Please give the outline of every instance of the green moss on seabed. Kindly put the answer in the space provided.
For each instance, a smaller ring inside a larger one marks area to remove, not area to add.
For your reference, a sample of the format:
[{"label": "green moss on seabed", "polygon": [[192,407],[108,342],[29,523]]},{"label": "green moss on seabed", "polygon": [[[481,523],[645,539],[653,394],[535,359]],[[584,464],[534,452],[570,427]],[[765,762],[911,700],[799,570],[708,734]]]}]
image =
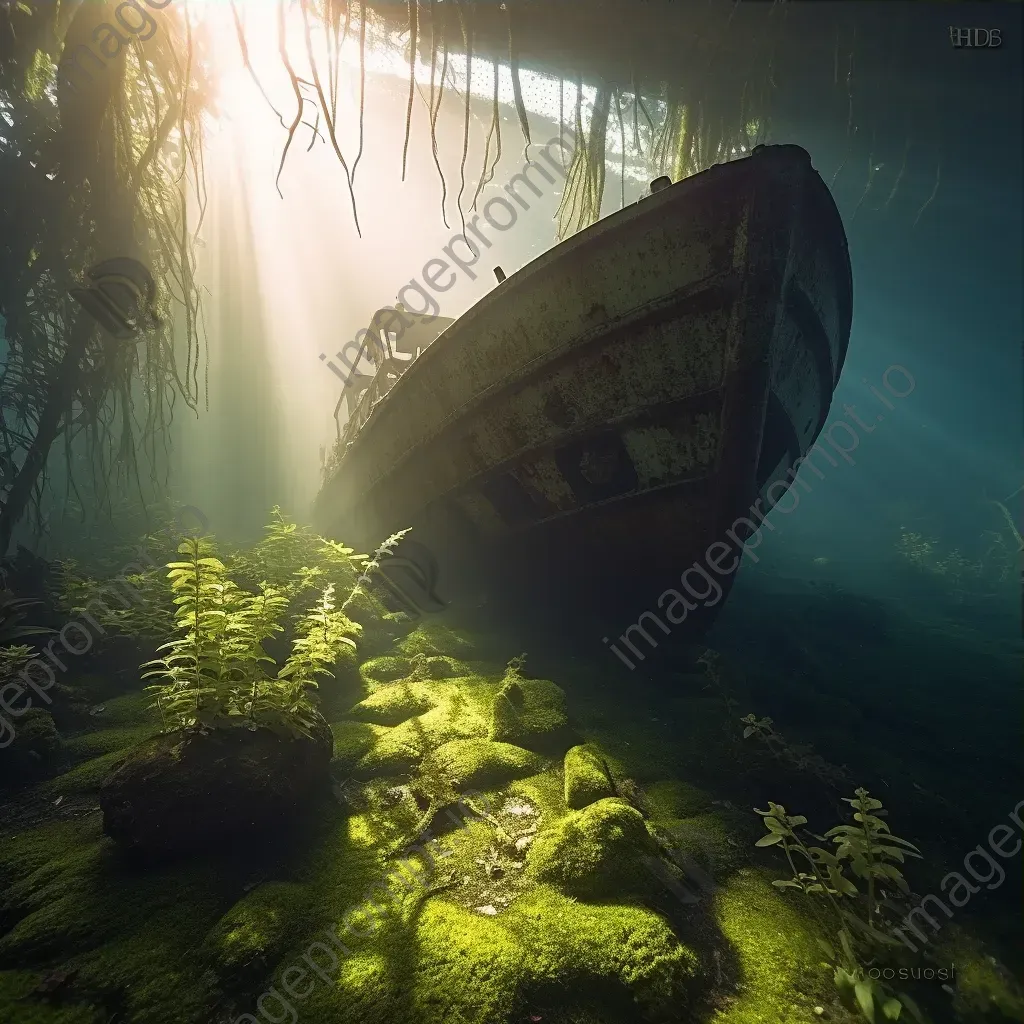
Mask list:
[{"label": "green moss on seabed", "polygon": [[816,941],[827,937],[816,923],[794,907],[772,884],[769,875],[752,869],[743,869],[731,876],[714,896],[714,912],[719,927],[738,958],[739,975],[737,991],[725,1007],[714,1012],[707,1024],[803,1024],[819,1018],[814,1011],[815,1005],[833,1008],[829,1020],[847,1020],[845,1013],[837,1005],[830,970]]},{"label": "green moss on seabed", "polygon": [[494,701],[489,732],[491,739],[542,750],[550,750],[565,737],[569,725],[564,691],[551,680],[517,678],[510,679],[503,684]]},{"label": "green moss on seabed", "polygon": [[516,778],[520,778],[534,774],[541,768],[543,761],[536,754],[508,743],[500,743],[482,739],[464,739],[449,742],[436,749],[432,755],[432,763],[458,789],[488,789],[500,786]]},{"label": "green moss on seabed", "polygon": [[567,807],[577,810],[581,809],[603,798],[614,796],[615,792],[605,761],[599,750],[592,745],[578,745],[567,751],[564,760],[564,797]]},{"label": "green moss on seabed", "polygon": [[408,677],[412,670],[412,663],[409,658],[389,655],[383,655],[364,661],[360,667],[360,675],[364,682],[371,684],[378,683],[388,683]]},{"label": "green moss on seabed", "polygon": [[378,689],[351,709],[348,716],[357,720],[385,726],[395,726],[408,719],[431,710],[437,704],[428,687],[420,682],[403,681],[389,684]]},{"label": "green moss on seabed", "polygon": [[658,849],[638,811],[619,798],[607,798],[568,814],[539,836],[530,854],[529,875],[539,881],[555,885],[571,895],[588,898],[607,898],[617,894],[649,893],[654,885],[654,877],[645,870],[645,859],[658,856]]},{"label": "green moss on seabed", "polygon": [[[540,885],[499,917],[487,917],[438,898],[425,902],[411,895],[371,938],[359,942],[349,956],[335,958],[316,950],[323,977],[296,1009],[302,1020],[320,1024],[343,1020],[389,1024],[490,1024],[518,1021],[533,1013],[557,1020],[559,1007],[584,1000],[597,989],[606,1005],[616,1009],[615,1020],[673,1021],[698,984],[698,958],[681,944],[661,917],[639,906],[584,906],[549,888]],[[298,962],[299,949],[285,963]]]},{"label": "green moss on seabed", "polygon": [[[816,939],[823,935],[813,911],[748,866],[761,823],[751,813],[713,806],[708,794],[675,777],[669,743],[632,721],[550,761],[528,747],[557,732],[564,712],[555,683],[518,678],[511,692],[509,674],[476,662],[469,638],[431,623],[361,666],[357,690],[332,709],[335,779],[363,772],[374,778],[341,806],[327,798],[291,831],[162,868],[139,869],[124,862],[101,832],[100,814],[38,825],[0,839],[0,1019],[39,1024],[106,1024],[112,1018],[143,1024],[227,1024],[247,1014],[290,1020],[289,1004],[302,1024],[516,1024],[537,1015],[547,1024],[677,1024],[804,1024],[817,1019],[854,1024],[840,1005]],[[67,741],[71,770],[31,791],[46,798],[91,793],[155,721],[141,694],[111,699],[95,730]],[[719,887],[686,917],[696,926],[681,939],[663,912],[671,896],[644,860],[660,855],[654,835],[688,854],[713,874]],[[956,1005],[973,1024],[988,1012],[1017,1013],[1019,994],[1004,973],[973,946],[959,950]],[[440,828],[436,844],[424,830],[423,794],[457,789],[485,790],[476,802],[489,816]],[[637,807],[609,794],[630,778],[645,780]],[[289,997],[282,981],[295,964],[305,970],[302,999]],[[344,931],[374,918],[371,902],[379,908],[376,931]],[[504,716],[495,699],[504,688],[514,714]],[[346,956],[323,934],[329,927],[351,951]],[[502,729],[518,730],[519,744],[494,739]],[[435,863],[409,849],[412,841],[426,844]]]}]

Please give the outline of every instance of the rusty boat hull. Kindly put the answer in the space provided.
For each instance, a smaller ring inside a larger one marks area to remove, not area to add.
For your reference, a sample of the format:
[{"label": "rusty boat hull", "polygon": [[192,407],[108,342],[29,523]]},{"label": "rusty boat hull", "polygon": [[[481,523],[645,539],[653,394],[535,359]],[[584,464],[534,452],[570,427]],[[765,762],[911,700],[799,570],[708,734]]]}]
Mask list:
[{"label": "rusty boat hull", "polygon": [[852,278],[845,231],[831,195],[804,150],[794,146],[764,146],[744,158],[713,167],[599,221],[513,274],[448,327],[369,413],[324,484],[313,511],[320,530],[368,550],[404,527],[435,553],[448,586],[484,582],[518,600],[583,608],[615,598],[624,608],[657,609],[657,599],[755,504],[764,513],[784,495],[794,464],[807,453],[823,427],[846,354],[852,318]]}]

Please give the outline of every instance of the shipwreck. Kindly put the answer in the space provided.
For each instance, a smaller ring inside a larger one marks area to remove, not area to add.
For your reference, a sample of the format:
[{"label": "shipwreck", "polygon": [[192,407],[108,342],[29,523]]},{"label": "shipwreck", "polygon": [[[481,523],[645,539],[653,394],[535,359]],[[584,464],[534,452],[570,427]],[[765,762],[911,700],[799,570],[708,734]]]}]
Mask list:
[{"label": "shipwreck", "polygon": [[707,551],[754,504],[765,514],[780,499],[824,425],[847,351],[852,320],[852,275],[845,230],[831,194],[802,147],[775,144],[676,182],[660,181],[648,196],[583,230],[515,272],[455,321],[440,318],[397,371],[395,359],[385,357],[352,410],[315,504],[314,519],[320,530],[368,550],[403,528],[434,553],[448,588],[472,581],[542,604],[550,598],[582,608],[612,595],[649,606],[662,588]]}]

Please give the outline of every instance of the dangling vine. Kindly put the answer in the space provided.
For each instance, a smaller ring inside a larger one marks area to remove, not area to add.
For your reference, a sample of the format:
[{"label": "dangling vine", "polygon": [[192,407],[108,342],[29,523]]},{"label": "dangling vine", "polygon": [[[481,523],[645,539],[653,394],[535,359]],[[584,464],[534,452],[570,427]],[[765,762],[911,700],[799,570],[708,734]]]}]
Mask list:
[{"label": "dangling vine", "polygon": [[[104,2],[40,9],[21,6],[0,12],[0,36],[9,28],[15,49],[5,51],[0,76],[0,177],[5,182],[0,218],[0,311],[4,330],[0,379],[0,463],[8,468],[0,500],[0,557],[6,552],[17,524],[30,519],[40,533],[51,453],[64,447],[64,504],[88,483],[94,507],[105,508],[114,485],[142,490],[143,475],[156,488],[166,476],[166,440],[176,394],[192,409],[198,409],[202,322],[194,269],[188,199],[196,197],[200,224],[205,206],[199,114],[206,101],[189,22],[171,9],[160,13],[159,31],[119,43],[102,70],[82,81],[71,64],[57,70],[64,53],[75,53],[110,12]],[[140,259],[151,271],[157,289],[147,328],[129,344],[102,333],[68,295],[91,265],[114,256]]]}]

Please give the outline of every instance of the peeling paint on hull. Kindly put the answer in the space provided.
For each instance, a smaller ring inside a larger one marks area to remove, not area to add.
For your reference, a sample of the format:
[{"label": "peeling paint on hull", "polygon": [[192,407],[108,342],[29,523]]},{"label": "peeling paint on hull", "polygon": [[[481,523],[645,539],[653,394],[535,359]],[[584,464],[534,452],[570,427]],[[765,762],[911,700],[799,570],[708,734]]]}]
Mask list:
[{"label": "peeling paint on hull", "polygon": [[449,327],[374,408],[318,497],[314,515],[319,529],[367,549],[404,526],[436,550],[443,565],[522,575],[551,593],[679,575],[811,446],[822,428],[847,350],[852,312],[852,282],[845,232],[831,196],[803,149],[775,145],[689,178],[580,232],[509,278]]}]

